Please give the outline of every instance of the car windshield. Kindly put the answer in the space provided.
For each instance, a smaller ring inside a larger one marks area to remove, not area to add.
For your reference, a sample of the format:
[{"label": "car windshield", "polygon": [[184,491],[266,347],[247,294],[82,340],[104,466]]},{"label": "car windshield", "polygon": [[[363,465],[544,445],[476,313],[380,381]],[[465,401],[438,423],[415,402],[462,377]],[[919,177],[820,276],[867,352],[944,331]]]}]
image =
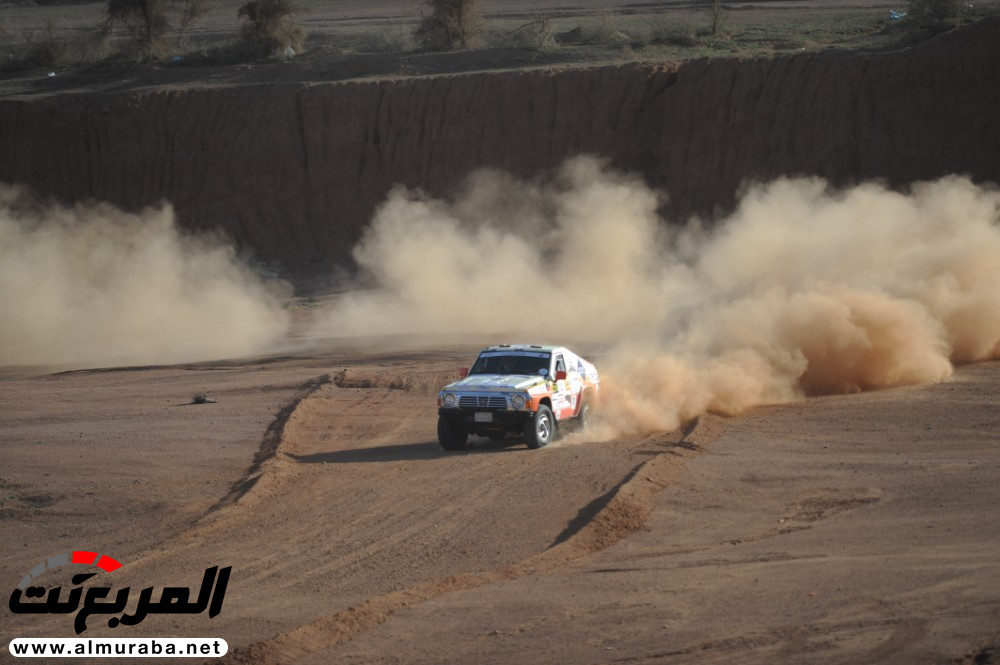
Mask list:
[{"label": "car windshield", "polygon": [[547,354],[538,354],[524,355],[506,354],[488,355],[484,354],[479,357],[471,370],[470,374],[537,375],[542,368],[548,370],[551,357]]}]

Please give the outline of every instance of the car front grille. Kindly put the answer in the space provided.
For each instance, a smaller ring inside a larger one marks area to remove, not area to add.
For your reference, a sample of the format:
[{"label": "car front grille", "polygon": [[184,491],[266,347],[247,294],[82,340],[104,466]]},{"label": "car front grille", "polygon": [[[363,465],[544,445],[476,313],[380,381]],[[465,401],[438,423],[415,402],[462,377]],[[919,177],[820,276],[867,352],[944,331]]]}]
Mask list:
[{"label": "car front grille", "polygon": [[488,396],[484,395],[479,396],[471,395],[459,396],[459,406],[463,408],[478,408],[507,409],[507,402],[506,397],[492,395]]}]

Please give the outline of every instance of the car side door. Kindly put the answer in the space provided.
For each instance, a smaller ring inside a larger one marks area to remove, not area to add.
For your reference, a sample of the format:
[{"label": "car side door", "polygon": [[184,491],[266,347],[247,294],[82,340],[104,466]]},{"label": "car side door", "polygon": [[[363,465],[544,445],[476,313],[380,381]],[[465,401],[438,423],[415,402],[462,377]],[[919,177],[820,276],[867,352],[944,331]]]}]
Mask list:
[{"label": "car side door", "polygon": [[552,396],[553,410],[558,421],[575,416],[576,396],[567,369],[567,362],[563,354],[556,354],[553,364],[553,378],[559,376],[559,372],[567,373],[565,379],[555,381],[555,390]]}]

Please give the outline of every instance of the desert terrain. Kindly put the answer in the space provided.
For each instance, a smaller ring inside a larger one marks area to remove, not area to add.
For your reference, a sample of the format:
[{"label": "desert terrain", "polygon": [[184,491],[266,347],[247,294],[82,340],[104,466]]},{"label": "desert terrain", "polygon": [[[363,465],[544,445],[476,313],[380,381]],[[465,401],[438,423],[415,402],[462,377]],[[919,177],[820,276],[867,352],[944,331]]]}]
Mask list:
[{"label": "desert terrain", "polygon": [[[92,550],[123,563],[89,583],[121,588],[198,587],[206,567],[232,567],[220,614],[152,613],[138,625],[113,627],[91,615],[84,637],[219,637],[230,645],[223,662],[269,665],[340,663],[861,663],[1000,664],[1000,117],[1000,21],[989,17],[914,43],[889,40],[888,3],[733,2],[725,41],[634,43],[639,27],[658,21],[704,21],[704,8],[688,3],[538,5],[506,0],[483,4],[491,41],[483,49],[450,53],[364,53],[371,31],[405,35],[421,17],[414,2],[312,4],[303,19],[311,48],[294,62],[96,64],[4,72],[0,82],[0,573],[10,592],[33,567],[63,552]],[[437,394],[485,345],[508,342],[564,343],[597,363],[604,381],[593,427],[534,451],[514,436],[447,453],[436,442]],[[53,22],[67,35],[90,24],[103,3],[0,4],[6,32],[18,38]],[[613,26],[611,43],[528,50],[503,36],[545,18],[559,32]],[[16,613],[0,611],[0,652],[8,663],[12,638],[74,637],[72,616]],[[189,37],[198,49],[232,37],[235,2],[219,2]],[[76,564],[43,573],[45,587],[70,587]]]},{"label": "desert terrain", "polygon": [[[207,565],[234,566],[224,611],[215,618],[153,616],[132,629],[135,635],[224,636],[233,650],[229,660],[254,663],[633,662],[989,663],[995,660],[1000,610],[1000,544],[996,522],[1000,369],[993,362],[964,368],[951,380],[930,386],[824,398],[760,409],[739,417],[704,416],[681,430],[530,451],[516,441],[481,441],[465,453],[444,453],[434,439],[436,387],[469,357],[470,349],[399,353],[334,353],[218,364],[77,372],[3,381],[3,578],[14,581],[53,552],[84,547],[114,554],[125,566],[112,574],[116,585],[196,584]],[[67,618],[6,615],[4,636],[67,635]],[[121,636],[92,618],[88,636]],[[218,403],[189,404],[191,394],[204,390]]]}]

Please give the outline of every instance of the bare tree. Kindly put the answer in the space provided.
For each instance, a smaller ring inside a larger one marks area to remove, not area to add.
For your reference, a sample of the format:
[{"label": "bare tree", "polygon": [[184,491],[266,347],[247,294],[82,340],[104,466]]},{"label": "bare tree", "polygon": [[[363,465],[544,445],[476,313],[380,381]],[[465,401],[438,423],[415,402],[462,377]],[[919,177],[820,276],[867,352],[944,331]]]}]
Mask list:
[{"label": "bare tree", "polygon": [[109,33],[114,26],[123,26],[130,35],[143,58],[153,57],[164,50],[166,35],[170,28],[167,4],[169,0],[109,0],[105,30]]},{"label": "bare tree", "polygon": [[724,23],[724,8],[722,4],[722,0],[707,0],[707,5],[706,9],[710,23],[710,34],[716,35]]},{"label": "bare tree", "polygon": [[426,48],[434,50],[451,50],[467,48],[476,48],[482,45],[482,17],[480,13],[477,0],[426,0],[431,13],[421,21],[414,33],[417,42]]},{"label": "bare tree", "polygon": [[12,36],[7,29],[2,17],[0,17],[0,68],[7,65],[9,61],[13,60],[14,56],[14,41]]},{"label": "bare tree", "polygon": [[177,42],[179,48],[183,43],[183,36],[185,31],[196,23],[207,14],[210,7],[209,0],[181,0],[180,22],[178,27]]}]

